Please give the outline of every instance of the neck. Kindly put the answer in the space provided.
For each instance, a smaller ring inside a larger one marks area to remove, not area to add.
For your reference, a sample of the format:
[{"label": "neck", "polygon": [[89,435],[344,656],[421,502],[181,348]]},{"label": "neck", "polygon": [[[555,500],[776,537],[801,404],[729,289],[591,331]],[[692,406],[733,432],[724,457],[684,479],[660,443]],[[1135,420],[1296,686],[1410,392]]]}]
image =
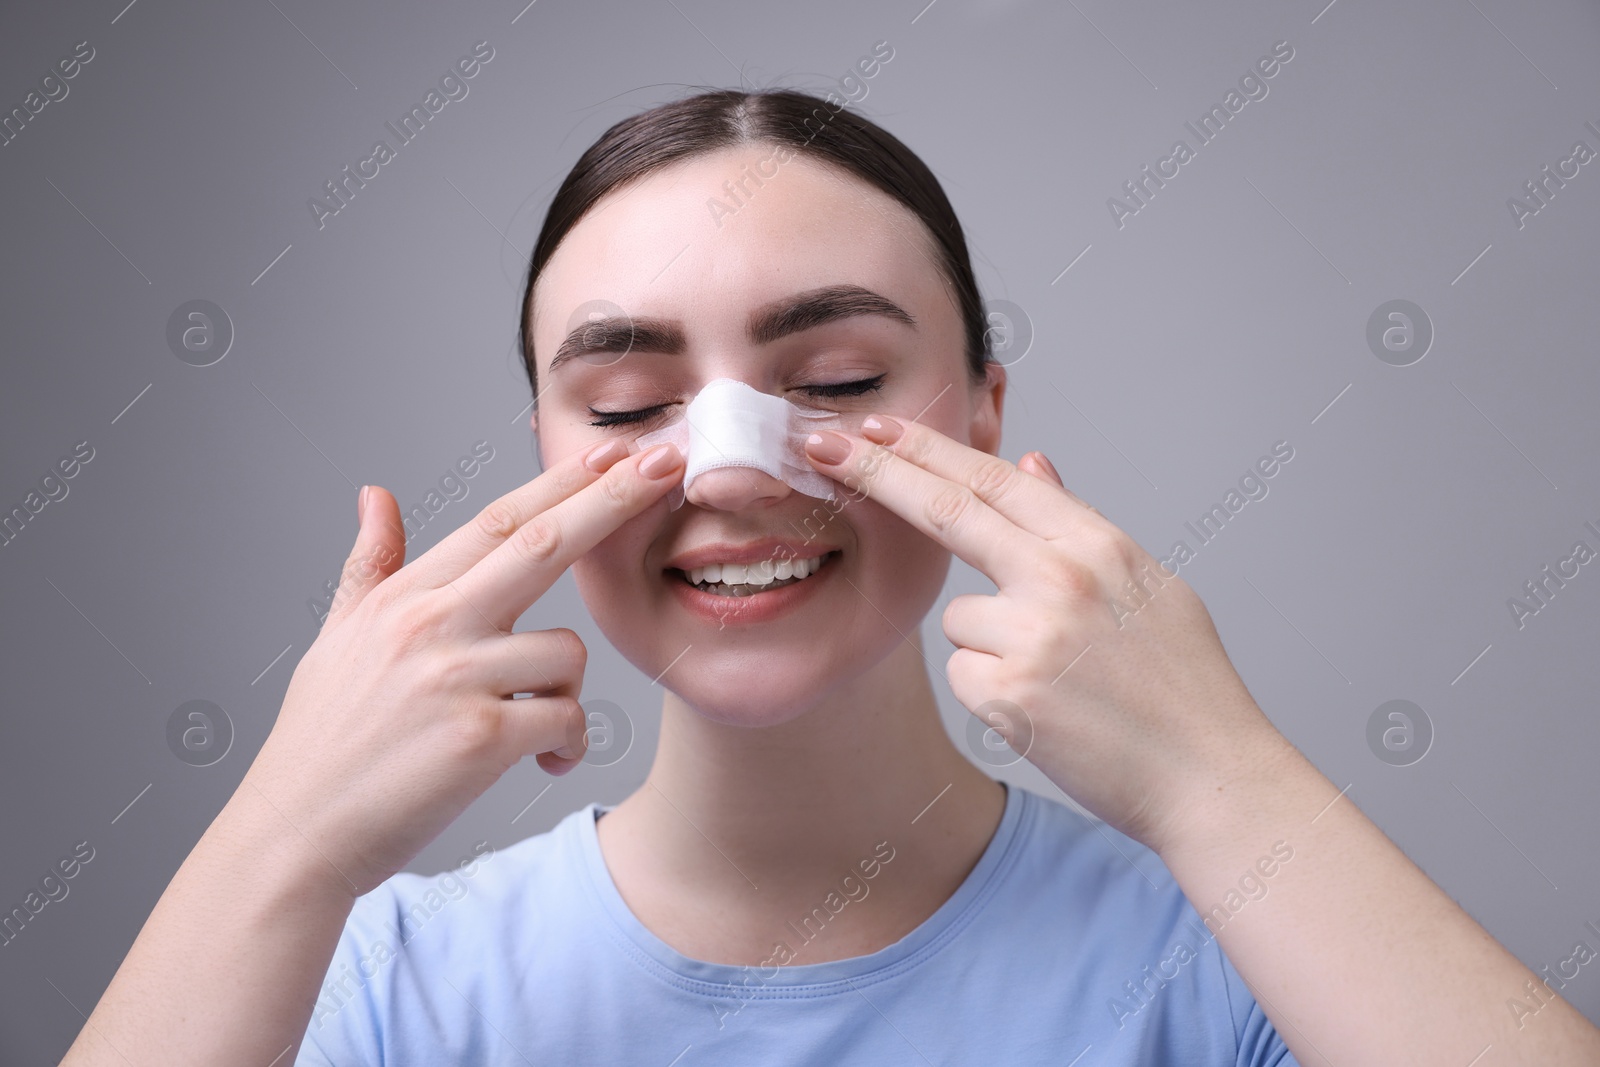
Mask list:
[{"label": "neck", "polygon": [[689,954],[741,956],[727,934],[701,935],[685,924],[671,924],[669,900],[715,903],[726,932],[744,925],[761,932],[872,856],[881,841],[894,850],[900,928],[862,932],[854,947],[867,951],[904,933],[944,901],[976,863],[998,824],[1004,798],[999,786],[954,747],[940,717],[918,640],[908,640],[870,671],[787,723],[761,728],[728,725],[703,717],[670,691],[666,697],[656,758],[645,784],[601,821],[603,849],[619,888],[645,924]]}]

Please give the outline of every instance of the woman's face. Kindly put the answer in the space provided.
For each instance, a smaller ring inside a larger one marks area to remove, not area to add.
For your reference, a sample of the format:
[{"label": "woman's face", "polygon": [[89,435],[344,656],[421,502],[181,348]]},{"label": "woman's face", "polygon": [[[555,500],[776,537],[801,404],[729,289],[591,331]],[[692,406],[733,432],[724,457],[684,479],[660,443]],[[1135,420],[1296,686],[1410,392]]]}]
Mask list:
[{"label": "woman's face", "polygon": [[[612,437],[632,438],[671,422],[706,383],[724,376],[803,405],[841,411],[849,428],[874,411],[924,423],[959,441],[996,452],[1003,375],[981,389],[969,386],[959,312],[921,221],[896,201],[838,169],[758,143],[693,157],[607,195],[572,229],[550,259],[536,287],[532,328],[541,390],[534,424],[546,465]],[[582,597],[604,634],[631,662],[711,719],[765,726],[791,719],[874,666],[916,629],[941,592],[950,554],[883,506],[844,489],[831,506],[749,467],[701,474],[677,511],[664,498],[614,532],[572,567]],[[765,587],[691,586],[688,571],[710,564],[817,559],[824,558],[816,572]],[[555,356],[597,313],[631,320],[632,348]],[[823,288],[859,286],[858,297],[782,314]]]}]

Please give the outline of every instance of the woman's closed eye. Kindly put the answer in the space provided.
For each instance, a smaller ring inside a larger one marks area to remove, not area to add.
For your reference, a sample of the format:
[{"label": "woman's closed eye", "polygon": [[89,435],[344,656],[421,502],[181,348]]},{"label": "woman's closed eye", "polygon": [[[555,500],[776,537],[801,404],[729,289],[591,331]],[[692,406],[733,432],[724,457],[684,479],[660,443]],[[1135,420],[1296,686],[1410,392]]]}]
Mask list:
[{"label": "woman's closed eye", "polygon": [[661,404],[641,409],[614,412],[602,411],[590,407],[588,412],[597,417],[588,424],[597,427],[611,427],[645,422],[663,413],[671,405]]},{"label": "woman's closed eye", "polygon": [[800,387],[800,391],[823,398],[859,396],[880,389],[886,375],[880,374],[874,377],[852,381],[838,383]]},{"label": "woman's closed eye", "polygon": [[[860,396],[880,389],[885,375],[881,374],[874,377],[846,382],[811,385],[798,387],[797,391],[822,399]],[[672,405],[663,403],[643,408],[620,411],[601,411],[589,406],[589,413],[596,417],[590,422],[590,426],[605,427],[645,423],[663,414]]]}]

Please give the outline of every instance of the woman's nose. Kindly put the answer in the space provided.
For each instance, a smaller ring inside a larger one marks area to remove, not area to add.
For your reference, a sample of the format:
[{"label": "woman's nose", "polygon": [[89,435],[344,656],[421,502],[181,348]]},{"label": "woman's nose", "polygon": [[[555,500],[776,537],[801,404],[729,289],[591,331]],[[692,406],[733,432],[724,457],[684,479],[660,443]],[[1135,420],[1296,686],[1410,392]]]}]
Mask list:
[{"label": "woman's nose", "polygon": [[769,506],[785,498],[792,491],[786,483],[760,470],[748,467],[724,467],[701,473],[685,491],[686,502],[707,508],[730,511]]}]

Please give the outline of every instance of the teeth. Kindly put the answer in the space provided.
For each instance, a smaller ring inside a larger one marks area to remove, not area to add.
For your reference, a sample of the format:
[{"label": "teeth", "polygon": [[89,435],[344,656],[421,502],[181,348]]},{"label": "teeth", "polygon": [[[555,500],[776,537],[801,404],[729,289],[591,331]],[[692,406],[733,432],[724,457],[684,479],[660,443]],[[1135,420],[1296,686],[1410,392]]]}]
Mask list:
[{"label": "teeth", "polygon": [[742,587],[752,590],[764,589],[774,583],[803,579],[817,572],[824,560],[825,555],[805,560],[795,559],[766,560],[747,564],[739,563],[710,564],[702,567],[690,568],[684,572],[690,583],[704,588],[709,586]]}]

